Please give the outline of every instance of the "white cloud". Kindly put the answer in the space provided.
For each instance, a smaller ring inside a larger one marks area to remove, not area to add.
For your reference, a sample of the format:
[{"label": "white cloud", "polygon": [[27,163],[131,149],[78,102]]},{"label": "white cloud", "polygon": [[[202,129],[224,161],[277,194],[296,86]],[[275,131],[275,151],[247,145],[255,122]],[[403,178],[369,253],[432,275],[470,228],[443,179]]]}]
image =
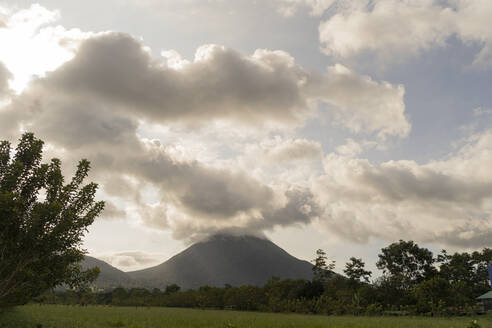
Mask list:
[{"label": "white cloud", "polygon": [[105,261],[113,266],[120,268],[125,271],[131,271],[140,269],[148,267],[159,264],[167,256],[164,254],[154,253],[150,253],[139,251],[126,251],[122,252],[118,252],[109,254],[105,253],[99,254],[95,254],[97,258]]},{"label": "white cloud", "polygon": [[342,65],[338,64],[328,68],[327,74],[320,74],[314,75],[308,84],[308,89],[313,98],[323,101],[333,106],[330,113],[337,124],[346,127],[354,132],[377,132],[378,136],[382,139],[389,135],[406,137],[410,131],[411,126],[405,115],[404,95],[405,91],[402,85],[393,85],[387,82],[378,83],[369,77],[359,75]]},{"label": "white cloud", "polygon": [[290,17],[296,14],[300,8],[306,8],[310,9],[310,14],[314,16],[320,16],[338,0],[275,0],[277,7],[277,11],[282,15],[286,17]]},{"label": "white cloud", "polygon": [[492,108],[477,107],[472,110],[472,112],[474,117],[488,116],[492,114]]},{"label": "white cloud", "polygon": [[342,10],[321,23],[319,27],[320,41],[324,52],[335,57],[350,57],[367,51],[376,53],[384,61],[397,61],[410,56],[418,55],[422,52],[436,46],[444,46],[451,36],[455,36],[464,42],[480,45],[481,49],[474,59],[472,64],[478,67],[489,68],[492,64],[492,33],[488,26],[489,19],[492,12],[492,2],[485,0],[454,0],[444,1],[426,0],[408,1],[377,0],[369,2],[364,6],[352,7],[348,10]]},{"label": "white cloud", "polygon": [[377,142],[368,140],[362,140],[358,142],[350,138],[346,139],[346,143],[336,147],[336,152],[342,156],[351,157],[355,157],[360,154],[364,151],[375,148],[379,150],[383,150],[386,149],[386,146]]},{"label": "white cloud", "polygon": [[251,160],[271,163],[277,165],[281,165],[282,163],[306,160],[321,160],[323,153],[322,148],[320,143],[315,141],[309,140],[302,138],[295,138],[285,139],[278,136],[276,137],[263,140],[261,142],[252,144],[246,146],[245,153]]},{"label": "white cloud", "polygon": [[358,143],[356,142],[352,139],[347,139],[345,144],[336,147],[336,151],[340,154],[349,157],[353,157],[361,153],[363,150],[362,146]]},{"label": "white cloud", "polygon": [[472,137],[467,144],[446,159],[421,165],[413,161],[391,161],[376,165],[365,159],[349,157],[332,153],[326,156],[324,161],[325,173],[314,185],[313,190],[321,199],[321,203],[325,211],[322,222],[333,232],[360,242],[366,242],[371,236],[392,241],[395,237],[465,247],[481,247],[487,245],[486,238],[492,238],[492,179],[489,168],[492,163],[492,130]]}]

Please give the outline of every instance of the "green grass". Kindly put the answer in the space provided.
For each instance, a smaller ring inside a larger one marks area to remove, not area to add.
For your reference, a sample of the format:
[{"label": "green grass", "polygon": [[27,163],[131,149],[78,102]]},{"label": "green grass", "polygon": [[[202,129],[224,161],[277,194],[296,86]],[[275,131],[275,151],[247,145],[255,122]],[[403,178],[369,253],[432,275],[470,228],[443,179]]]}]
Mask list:
[{"label": "green grass", "polygon": [[0,313],[0,328],[13,328],[36,327],[37,324],[41,324],[43,328],[67,328],[120,327],[139,328],[162,327],[171,327],[202,328],[206,327],[229,328],[244,328],[248,327],[269,328],[295,327],[318,328],[324,327],[335,328],[415,328],[465,328],[473,319],[477,319],[482,328],[492,328],[492,316],[463,317],[453,318],[399,317],[371,317],[329,316],[261,313],[209,310],[162,308],[107,307],[99,306],[90,306],[86,307],[53,305],[27,305]]}]

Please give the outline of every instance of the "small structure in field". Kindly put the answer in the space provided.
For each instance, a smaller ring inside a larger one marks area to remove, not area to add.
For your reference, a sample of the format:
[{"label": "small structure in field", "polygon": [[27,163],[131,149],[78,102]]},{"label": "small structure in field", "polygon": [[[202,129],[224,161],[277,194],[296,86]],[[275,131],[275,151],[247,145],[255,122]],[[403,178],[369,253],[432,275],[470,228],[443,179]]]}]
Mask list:
[{"label": "small structure in field", "polygon": [[477,298],[477,299],[483,308],[484,311],[487,311],[492,310],[492,290],[478,297]]}]

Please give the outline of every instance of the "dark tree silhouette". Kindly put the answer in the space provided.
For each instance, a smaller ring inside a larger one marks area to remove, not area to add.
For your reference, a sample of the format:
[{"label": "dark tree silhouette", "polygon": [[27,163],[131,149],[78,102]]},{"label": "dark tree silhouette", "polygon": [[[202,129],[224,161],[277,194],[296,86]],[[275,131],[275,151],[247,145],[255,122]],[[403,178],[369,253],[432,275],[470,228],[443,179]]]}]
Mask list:
[{"label": "dark tree silhouette", "polygon": [[318,249],[316,252],[317,257],[313,260],[314,264],[312,268],[313,272],[313,280],[318,281],[324,281],[332,275],[332,270],[334,270],[335,266],[335,261],[331,261],[328,265],[327,263],[327,259],[326,254],[322,249]]},{"label": "dark tree silhouette", "polygon": [[369,278],[372,274],[371,272],[364,269],[365,265],[365,263],[360,259],[354,257],[350,257],[350,262],[347,262],[344,271],[348,278],[354,281],[361,282],[359,281],[364,280],[365,282],[369,282]]}]

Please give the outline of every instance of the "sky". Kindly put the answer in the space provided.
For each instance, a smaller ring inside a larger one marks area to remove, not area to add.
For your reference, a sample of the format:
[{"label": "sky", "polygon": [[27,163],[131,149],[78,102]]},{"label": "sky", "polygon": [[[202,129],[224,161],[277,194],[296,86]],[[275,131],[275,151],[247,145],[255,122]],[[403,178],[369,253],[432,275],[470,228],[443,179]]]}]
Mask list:
[{"label": "sky", "polygon": [[3,1],[0,7],[0,139],[15,143],[26,130],[45,141],[44,159],[61,158],[65,175],[73,174],[77,162],[84,157],[93,163],[89,180],[99,183],[98,199],[106,200],[106,210],[89,229],[83,244],[89,253],[125,271],[157,265],[195,242],[219,232],[265,236],[296,257],[311,260],[320,247],[336,262],[339,273],[350,256],[362,258],[373,271],[380,249],[400,239],[411,240],[436,252],[444,248],[454,252],[492,247],[492,31],[488,28],[492,7],[489,0],[359,0],[194,0],[22,1]]}]

